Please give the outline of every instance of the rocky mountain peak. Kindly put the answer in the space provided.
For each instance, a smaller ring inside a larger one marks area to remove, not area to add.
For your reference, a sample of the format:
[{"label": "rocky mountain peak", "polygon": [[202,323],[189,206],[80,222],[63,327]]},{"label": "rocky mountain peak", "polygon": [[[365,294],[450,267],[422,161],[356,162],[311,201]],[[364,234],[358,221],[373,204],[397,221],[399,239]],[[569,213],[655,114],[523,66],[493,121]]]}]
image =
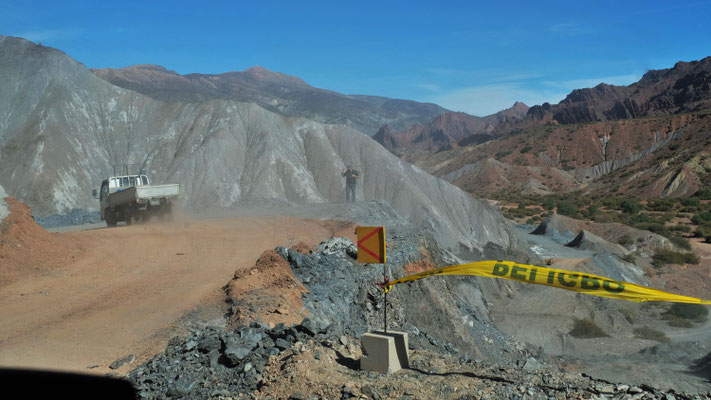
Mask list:
[{"label": "rocky mountain peak", "polygon": [[169,70],[164,67],[159,65],[149,64],[140,64],[136,65],[124,67],[126,69],[143,70],[152,71],[164,72],[168,73],[177,74],[175,71]]},{"label": "rocky mountain peak", "polygon": [[441,124],[448,123],[465,120],[470,118],[474,118],[476,119],[480,117],[472,116],[463,112],[448,112],[440,115],[434,118],[432,122],[434,124]]},{"label": "rocky mountain peak", "polygon": [[512,118],[510,117],[521,119],[525,117],[529,109],[529,108],[524,102],[516,101],[513,106],[507,109],[501,111],[493,115],[498,115],[507,117]]},{"label": "rocky mountain peak", "polygon": [[516,110],[526,110],[529,108],[525,103],[518,101],[516,101],[512,107],[509,109]]},{"label": "rocky mountain peak", "polygon": [[575,89],[559,104],[592,103],[597,103],[605,101],[615,100],[625,96],[628,92],[627,87],[610,85],[605,83],[600,83],[593,88]]},{"label": "rocky mountain peak", "polygon": [[483,117],[473,116],[463,112],[446,112],[437,116],[425,125],[415,125],[408,130],[393,133],[395,149],[384,145],[388,149],[402,155],[410,161],[415,161],[423,154],[448,150],[462,146],[476,145],[492,139],[502,127],[517,123],[527,116],[529,108],[526,104],[516,101],[512,107],[491,115]]},{"label": "rocky mountain peak", "polygon": [[266,68],[257,65],[246,69],[239,74],[243,77],[256,83],[267,83],[311,87],[307,83],[300,78],[282,73],[272,71]]},{"label": "rocky mountain peak", "polygon": [[396,147],[396,143],[389,126],[385,123],[372,138],[389,150],[390,152]]},{"label": "rocky mountain peak", "polygon": [[562,124],[574,124],[674,114],[697,111],[711,107],[711,57],[707,57],[702,60],[676,63],[673,68],[649,71],[637,82],[627,86],[618,86],[601,83],[592,88],[576,89],[557,105],[549,106],[535,106],[530,109],[526,124],[556,122]]}]

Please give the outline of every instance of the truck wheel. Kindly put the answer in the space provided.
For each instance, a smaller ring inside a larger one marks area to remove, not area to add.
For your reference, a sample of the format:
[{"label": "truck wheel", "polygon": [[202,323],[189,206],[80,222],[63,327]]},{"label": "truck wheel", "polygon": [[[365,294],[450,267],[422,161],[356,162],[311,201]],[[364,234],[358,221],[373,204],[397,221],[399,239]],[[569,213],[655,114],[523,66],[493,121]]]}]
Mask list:
[{"label": "truck wheel", "polygon": [[109,227],[115,227],[117,223],[114,214],[111,212],[105,214],[105,220],[108,228]]}]

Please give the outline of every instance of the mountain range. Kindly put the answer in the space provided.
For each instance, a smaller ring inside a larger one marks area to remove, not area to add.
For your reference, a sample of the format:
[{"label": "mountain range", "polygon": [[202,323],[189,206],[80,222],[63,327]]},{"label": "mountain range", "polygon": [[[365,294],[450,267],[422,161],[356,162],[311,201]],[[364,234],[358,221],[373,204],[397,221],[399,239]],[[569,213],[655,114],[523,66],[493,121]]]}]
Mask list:
[{"label": "mountain range", "polygon": [[610,120],[617,120],[693,112],[711,108],[711,56],[701,60],[689,62],[678,62],[673,68],[648,71],[639,81],[628,86],[615,86],[602,83],[593,88],[573,90],[560,104],[552,106],[545,104],[531,108],[529,115],[529,121],[554,121],[560,124],[576,124]]},{"label": "mountain range", "polygon": [[156,65],[138,65],[117,69],[93,69],[94,74],[114,85],[140,93],[151,98],[168,102],[199,103],[216,99],[255,103],[268,110],[283,115],[304,117],[321,123],[345,125],[373,136],[382,124],[388,124],[398,129],[408,129],[413,123],[423,123],[448,110],[434,104],[366,95],[346,95],[310,86],[302,79],[256,66],[245,70],[218,74],[201,74],[195,73],[183,75]]},{"label": "mountain range", "polygon": [[492,119],[484,131],[473,117],[446,113],[434,118],[430,123],[395,133],[384,129],[374,137],[394,153],[478,195],[509,189],[543,194],[576,190],[612,193],[625,193],[643,197],[690,195],[711,182],[710,140],[709,136],[711,105],[711,56],[698,61],[679,62],[672,68],[647,72],[639,81],[628,86],[614,86],[601,83],[593,88],[573,90],[560,104],[553,105],[546,103],[529,108],[526,112],[515,112],[507,118]]}]

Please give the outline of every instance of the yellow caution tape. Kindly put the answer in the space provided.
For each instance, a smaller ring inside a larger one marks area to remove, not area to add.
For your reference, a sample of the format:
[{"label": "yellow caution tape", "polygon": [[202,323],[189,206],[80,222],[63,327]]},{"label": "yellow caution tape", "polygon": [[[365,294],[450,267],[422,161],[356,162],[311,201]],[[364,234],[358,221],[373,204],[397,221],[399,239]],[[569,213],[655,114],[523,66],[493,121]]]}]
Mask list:
[{"label": "yellow caution tape", "polygon": [[637,302],[654,301],[664,301],[690,303],[711,304],[711,301],[669,293],[626,282],[622,282],[591,274],[523,264],[507,261],[483,261],[472,263],[438,268],[404,277],[387,283],[383,286],[386,293],[391,290],[393,285],[409,282],[436,275],[470,275],[509,279],[522,282],[556,287],[562,289],[599,296]]}]

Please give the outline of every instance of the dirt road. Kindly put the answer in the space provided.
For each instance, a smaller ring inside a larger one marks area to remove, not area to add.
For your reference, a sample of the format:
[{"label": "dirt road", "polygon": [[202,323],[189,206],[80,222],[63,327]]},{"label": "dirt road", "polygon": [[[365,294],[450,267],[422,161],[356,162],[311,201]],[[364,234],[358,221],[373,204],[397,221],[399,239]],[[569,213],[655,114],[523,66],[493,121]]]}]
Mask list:
[{"label": "dirt road", "polygon": [[[53,234],[56,239],[79,251],[68,261],[64,260],[55,265],[50,261],[0,287],[0,367],[29,367],[99,373],[109,372],[108,365],[119,357],[135,354],[140,362],[164,349],[169,338],[180,329],[179,319],[191,310],[199,309],[205,318],[220,316],[224,308],[224,296],[221,289],[232,277],[235,270],[250,267],[264,250],[301,241],[313,245],[331,236],[352,236],[353,228],[349,223],[309,220],[287,217],[249,217],[240,218],[141,225]],[[138,364],[134,363],[117,371],[124,372]]]}]

